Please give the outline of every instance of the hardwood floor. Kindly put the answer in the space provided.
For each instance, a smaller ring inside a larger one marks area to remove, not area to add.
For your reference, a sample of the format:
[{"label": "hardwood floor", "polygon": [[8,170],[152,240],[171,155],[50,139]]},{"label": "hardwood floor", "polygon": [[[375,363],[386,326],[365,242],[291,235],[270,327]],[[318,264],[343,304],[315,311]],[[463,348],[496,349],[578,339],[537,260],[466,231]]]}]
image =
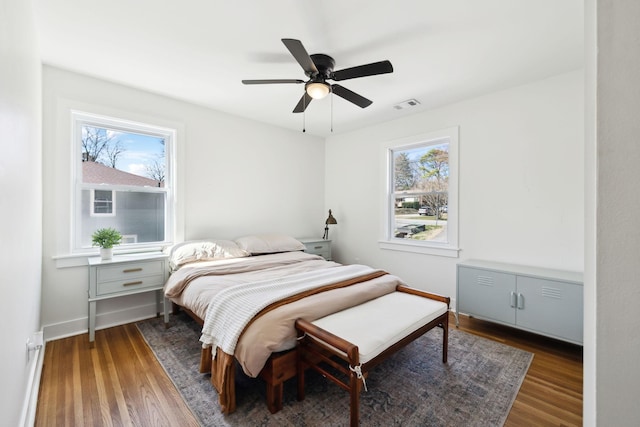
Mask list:
[{"label": "hardwood floor", "polygon": [[[87,334],[49,342],[46,346],[35,426],[198,426],[197,422],[134,325],[130,324],[97,331],[95,348],[89,348]],[[461,315],[459,326],[461,330],[501,342],[534,353],[534,358],[507,420],[504,426],[582,426],[582,347],[544,338]],[[452,315],[450,326],[455,327],[455,320]]]},{"label": "hardwood floor", "polygon": [[198,426],[198,423],[138,331],[134,323],[95,332],[95,348],[90,348],[87,334],[67,338],[50,342],[46,345],[36,417],[35,426]]},{"label": "hardwood floor", "polygon": [[[534,353],[534,357],[504,426],[582,426],[582,412],[583,354],[582,347],[472,318],[461,315],[459,329],[474,334]],[[455,325],[455,320],[451,319],[451,325]]]}]

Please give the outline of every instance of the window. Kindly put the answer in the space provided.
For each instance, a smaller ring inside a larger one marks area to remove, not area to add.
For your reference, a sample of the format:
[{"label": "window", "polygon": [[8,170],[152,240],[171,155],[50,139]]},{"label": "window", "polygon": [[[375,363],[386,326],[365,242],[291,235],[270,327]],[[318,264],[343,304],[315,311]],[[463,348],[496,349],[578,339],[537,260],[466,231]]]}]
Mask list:
[{"label": "window", "polygon": [[90,212],[91,216],[115,216],[114,195],[114,191],[110,190],[101,190],[95,189],[91,191],[91,201],[90,205],[92,208]]},{"label": "window", "polygon": [[114,227],[124,236],[120,247],[132,249],[155,247],[173,241],[173,193],[172,154],[176,130],[73,111],[72,116],[73,124],[74,162],[76,166],[74,180],[75,193],[74,202],[73,232],[74,252],[84,252],[92,247],[91,236],[97,228]]},{"label": "window", "polygon": [[388,177],[385,195],[384,235],[381,242],[381,248],[457,257],[458,252],[457,227],[458,210],[457,201],[457,178],[458,128],[453,128],[391,142],[385,145],[384,159]]}]

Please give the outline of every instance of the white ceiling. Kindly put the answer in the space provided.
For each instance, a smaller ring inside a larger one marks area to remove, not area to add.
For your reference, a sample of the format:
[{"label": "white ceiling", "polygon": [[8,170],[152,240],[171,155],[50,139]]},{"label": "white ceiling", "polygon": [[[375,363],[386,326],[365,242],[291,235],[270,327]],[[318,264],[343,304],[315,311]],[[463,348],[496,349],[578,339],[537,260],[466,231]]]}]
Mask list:
[{"label": "white ceiling", "polygon": [[[183,100],[233,114],[291,129],[302,130],[304,115],[291,113],[304,90],[304,85],[242,85],[241,79],[306,79],[304,72],[282,43],[281,38],[300,39],[309,53],[327,53],[336,60],[336,70],[387,59],[393,63],[394,73],[341,81],[342,85],[372,100],[372,106],[362,109],[338,97],[317,100],[310,104],[304,116],[308,133],[324,136],[330,134],[332,103],[334,133],[343,132],[490,92],[526,83],[579,68],[583,66],[583,0],[268,0],[35,0],[35,5],[42,57],[44,63]],[[393,105],[412,98],[422,103],[416,108],[395,111]]]}]

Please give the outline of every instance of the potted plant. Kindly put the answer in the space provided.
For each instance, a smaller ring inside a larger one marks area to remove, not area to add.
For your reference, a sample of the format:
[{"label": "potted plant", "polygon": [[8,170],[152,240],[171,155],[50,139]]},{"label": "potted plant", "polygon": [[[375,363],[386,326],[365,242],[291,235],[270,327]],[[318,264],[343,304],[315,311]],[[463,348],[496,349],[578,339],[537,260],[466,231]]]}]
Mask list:
[{"label": "potted plant", "polygon": [[112,228],[102,228],[95,231],[92,236],[92,241],[94,246],[100,246],[100,254],[102,259],[105,260],[111,259],[113,254],[113,246],[119,244],[121,241],[122,237],[121,233],[116,230]]}]

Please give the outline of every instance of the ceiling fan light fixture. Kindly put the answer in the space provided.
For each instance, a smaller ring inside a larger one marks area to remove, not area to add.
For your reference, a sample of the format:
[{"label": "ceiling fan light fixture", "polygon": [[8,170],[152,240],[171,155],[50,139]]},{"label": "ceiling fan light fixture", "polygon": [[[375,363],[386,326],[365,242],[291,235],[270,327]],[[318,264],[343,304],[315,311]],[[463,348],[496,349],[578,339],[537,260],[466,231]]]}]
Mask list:
[{"label": "ceiling fan light fixture", "polygon": [[311,82],[306,85],[306,91],[309,96],[314,99],[321,99],[325,97],[329,94],[330,90],[330,86],[326,83],[322,82]]}]

